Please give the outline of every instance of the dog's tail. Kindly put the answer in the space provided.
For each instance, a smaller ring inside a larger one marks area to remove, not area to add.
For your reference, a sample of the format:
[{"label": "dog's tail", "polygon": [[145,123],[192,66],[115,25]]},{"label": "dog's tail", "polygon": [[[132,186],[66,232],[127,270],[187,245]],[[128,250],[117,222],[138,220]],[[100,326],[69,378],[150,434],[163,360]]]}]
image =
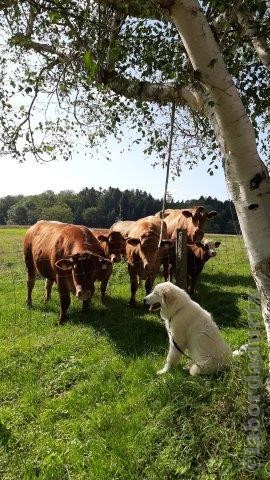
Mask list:
[{"label": "dog's tail", "polygon": [[232,355],[235,356],[239,356],[244,355],[247,351],[249,347],[249,345],[247,344],[243,344],[239,349],[232,352]]}]

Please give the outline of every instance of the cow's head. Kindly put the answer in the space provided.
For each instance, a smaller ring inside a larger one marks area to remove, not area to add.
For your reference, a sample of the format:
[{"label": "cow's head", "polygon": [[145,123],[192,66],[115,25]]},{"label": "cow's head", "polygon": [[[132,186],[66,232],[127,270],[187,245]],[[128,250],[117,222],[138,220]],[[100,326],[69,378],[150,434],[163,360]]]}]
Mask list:
[{"label": "cow's head", "polygon": [[77,298],[80,300],[87,300],[91,298],[93,291],[93,285],[100,270],[105,270],[110,267],[111,263],[110,261],[96,254],[94,254],[86,250],[85,252],[77,253],[66,258],[61,259],[56,262],[55,266],[62,277],[66,275],[72,278]]},{"label": "cow's head", "polygon": [[125,253],[126,240],[119,231],[113,231],[108,234],[101,234],[97,237],[100,243],[106,257],[110,259],[111,262],[116,263],[121,261],[121,255]]},{"label": "cow's head", "polygon": [[140,238],[128,238],[126,241],[128,245],[135,247],[134,253],[139,257],[143,269],[143,273],[147,275],[152,271],[156,263],[158,255],[161,251],[168,250],[174,242],[168,239],[163,239],[159,243],[159,235],[154,232],[150,231],[142,234]]},{"label": "cow's head", "polygon": [[210,258],[215,257],[217,254],[217,248],[220,246],[221,242],[217,241],[206,241],[204,242],[195,242],[195,245],[200,248],[201,248],[203,253],[202,258],[206,261]]},{"label": "cow's head", "polygon": [[205,224],[207,220],[216,216],[218,212],[214,211],[206,212],[204,206],[199,206],[192,209],[188,209],[182,210],[182,214],[188,221],[187,236],[188,234],[188,243],[194,243],[197,241],[201,241],[204,235]]}]

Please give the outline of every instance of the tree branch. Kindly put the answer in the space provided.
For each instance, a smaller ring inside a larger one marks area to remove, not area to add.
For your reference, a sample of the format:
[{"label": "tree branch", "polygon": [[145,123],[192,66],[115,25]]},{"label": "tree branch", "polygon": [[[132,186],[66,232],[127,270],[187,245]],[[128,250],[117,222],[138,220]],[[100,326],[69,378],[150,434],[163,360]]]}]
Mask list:
[{"label": "tree branch", "polygon": [[127,78],[116,73],[108,72],[103,72],[103,83],[113,90],[117,94],[125,96],[127,98],[143,101],[155,102],[162,105],[173,102],[177,105],[188,105],[193,111],[200,112],[203,110],[206,98],[203,92],[198,88],[191,85],[183,87],[176,83],[169,83],[171,84],[146,82],[135,79]]},{"label": "tree branch", "polygon": [[110,72],[114,70],[115,68],[115,48],[121,27],[123,21],[126,17],[118,12],[116,12],[111,21],[110,26],[110,30],[109,43],[107,57],[107,70]]},{"label": "tree branch", "polygon": [[132,16],[139,18],[143,18],[154,19],[158,20],[167,17],[171,6],[175,3],[175,0],[158,0],[160,1],[150,0],[141,1],[135,0],[98,0],[98,3],[107,7],[110,7],[122,14]]},{"label": "tree branch", "polygon": [[243,8],[241,8],[237,13],[237,19],[239,23],[243,30],[244,35],[249,38],[257,54],[264,65],[270,70],[270,48],[269,44],[266,39],[261,33],[259,27],[257,23],[254,19],[251,13]]},{"label": "tree branch", "polygon": [[22,47],[26,50],[33,50],[38,53],[49,53],[55,55],[61,59],[68,61],[68,57],[63,53],[56,49],[51,45],[43,43],[36,42],[31,39],[31,36],[25,35],[21,33],[20,33],[13,36],[9,39],[9,43],[12,45]]},{"label": "tree branch", "polygon": [[[177,105],[188,105],[194,112],[202,112],[205,102],[205,96],[201,90],[193,85],[182,87],[176,83],[156,83],[141,81],[137,79],[128,78],[121,75],[114,71],[108,70],[101,70],[96,79],[94,79],[108,87],[117,94],[122,95],[127,98],[142,101],[153,101],[161,105],[173,102]],[[61,59],[67,61],[71,60],[64,54],[56,50],[53,46],[36,42],[23,34],[19,34],[12,37],[10,41],[14,45],[22,46],[26,49],[31,49],[39,53],[49,53],[57,56]],[[111,58],[108,65],[111,67],[114,65]]]}]

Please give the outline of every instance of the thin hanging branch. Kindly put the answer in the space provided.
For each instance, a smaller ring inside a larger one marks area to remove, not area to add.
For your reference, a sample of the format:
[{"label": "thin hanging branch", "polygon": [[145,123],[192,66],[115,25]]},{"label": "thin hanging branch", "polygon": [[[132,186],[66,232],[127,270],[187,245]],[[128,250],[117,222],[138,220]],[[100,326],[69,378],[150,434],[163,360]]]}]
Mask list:
[{"label": "thin hanging branch", "polygon": [[160,233],[159,246],[160,246],[162,238],[162,233],[164,221],[164,214],[167,195],[169,177],[171,160],[172,148],[174,131],[175,117],[175,104],[173,101],[172,106],[171,115],[170,134],[169,138],[168,155],[167,163],[166,176],[164,193],[162,205],[161,216],[161,229]]}]

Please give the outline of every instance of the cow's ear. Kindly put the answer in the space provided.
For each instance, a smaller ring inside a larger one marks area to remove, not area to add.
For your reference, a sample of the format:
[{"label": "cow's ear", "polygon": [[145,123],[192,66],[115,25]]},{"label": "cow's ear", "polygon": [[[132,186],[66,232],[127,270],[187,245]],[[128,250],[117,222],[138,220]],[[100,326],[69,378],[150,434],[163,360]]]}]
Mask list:
[{"label": "cow's ear", "polygon": [[183,210],[182,213],[186,218],[192,217],[193,215],[193,213],[189,210]]},{"label": "cow's ear", "polygon": [[168,239],[162,239],[160,243],[161,246],[166,248],[167,249],[168,249],[173,246],[174,242]]},{"label": "cow's ear", "polygon": [[108,242],[108,237],[102,234],[101,234],[97,236],[97,238],[99,241],[100,242]]},{"label": "cow's ear", "polygon": [[74,264],[73,260],[71,258],[69,259],[61,259],[56,262],[55,265],[57,269],[67,271],[67,270],[71,270]]},{"label": "cow's ear", "polygon": [[206,245],[199,241],[196,241],[195,244],[196,246],[203,249],[204,250],[206,250]]},{"label": "cow's ear", "polygon": [[130,237],[126,239],[126,243],[130,245],[135,246],[141,243],[140,239],[138,238],[132,238]]},{"label": "cow's ear", "polygon": [[113,236],[114,235],[110,234],[108,236],[108,242],[111,243],[114,241]]},{"label": "cow's ear", "polygon": [[[165,210],[164,213],[164,217],[163,217],[164,219],[168,217],[172,212],[173,214],[173,209],[168,209],[170,210]],[[160,211],[160,218],[162,218],[162,215]]]},{"label": "cow's ear", "polygon": [[[165,210],[164,213],[163,218],[165,218],[169,216],[172,212],[174,210],[170,209],[167,209],[169,210]],[[162,219],[162,211],[160,211],[156,213],[155,216],[156,217]]]},{"label": "cow's ear", "polygon": [[217,249],[221,244],[221,242],[220,241],[216,241],[214,244]]},{"label": "cow's ear", "polygon": [[216,216],[217,214],[217,212],[216,211],[212,211],[208,213],[207,212],[207,217],[210,218],[212,218]]}]

